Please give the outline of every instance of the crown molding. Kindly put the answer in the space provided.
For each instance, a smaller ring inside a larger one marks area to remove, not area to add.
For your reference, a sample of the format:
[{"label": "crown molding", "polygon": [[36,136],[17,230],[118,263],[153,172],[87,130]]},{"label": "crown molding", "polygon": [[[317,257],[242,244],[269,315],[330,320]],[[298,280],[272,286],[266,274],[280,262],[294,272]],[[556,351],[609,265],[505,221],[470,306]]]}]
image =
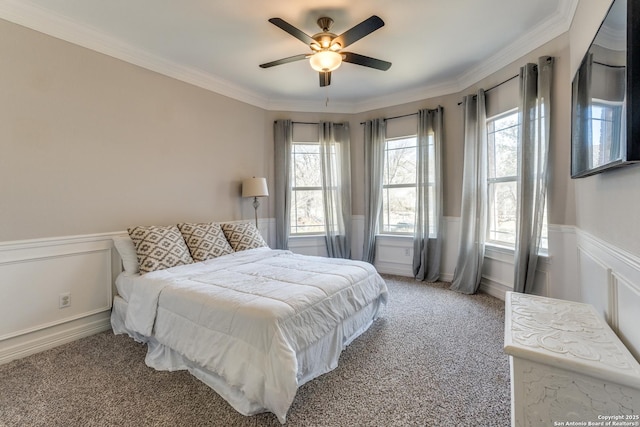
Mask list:
[{"label": "crown molding", "polygon": [[126,62],[234,99],[262,108],[266,108],[268,101],[265,97],[203,71],[185,66],[134,47],[124,41],[109,36],[98,30],[26,1],[16,0],[3,0],[0,4],[0,18],[62,40],[115,58]]},{"label": "crown molding", "polygon": [[456,81],[453,80],[434,85],[428,85],[399,92],[395,94],[367,99],[354,104],[354,113],[360,113],[373,110],[420,101],[427,99],[451,94],[459,92],[461,89]]},{"label": "crown molding", "polygon": [[134,47],[121,40],[111,37],[96,29],[45,9],[24,0],[3,0],[0,4],[0,18],[51,36],[124,61],[158,73],[269,111],[319,112],[336,113],[358,113],[460,92],[565,32],[569,29],[579,0],[562,0],[553,18],[541,24],[500,51],[462,74],[442,83],[412,89],[390,95],[375,97],[349,103],[344,102],[334,103],[330,100],[312,100],[270,99],[260,94],[246,89],[209,73],[182,65]]},{"label": "crown molding", "polygon": [[269,101],[264,108],[270,111],[279,111],[325,113],[336,113],[351,114],[355,113],[353,103],[335,102],[329,97],[329,99],[300,101],[300,100],[275,99],[269,100]]},{"label": "crown molding", "polygon": [[502,69],[523,56],[568,31],[570,27],[579,0],[566,0],[560,3],[556,13],[553,18],[542,23],[492,56],[457,77],[458,85],[461,91],[473,85],[479,81]]}]

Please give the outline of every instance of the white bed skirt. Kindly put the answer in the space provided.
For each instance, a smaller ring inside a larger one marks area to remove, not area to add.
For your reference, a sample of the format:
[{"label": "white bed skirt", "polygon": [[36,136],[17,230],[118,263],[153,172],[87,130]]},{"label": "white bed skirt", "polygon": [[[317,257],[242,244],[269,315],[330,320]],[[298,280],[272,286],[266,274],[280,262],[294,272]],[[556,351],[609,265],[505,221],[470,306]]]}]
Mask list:
[{"label": "white bed skirt", "polygon": [[[135,340],[148,345],[145,363],[154,369],[167,371],[186,370],[210,387],[226,400],[235,410],[244,415],[248,416],[269,411],[261,405],[246,398],[239,388],[231,386],[220,376],[199,366],[171,348],[159,343],[152,337],[148,337],[132,331],[126,328],[124,319],[127,311],[127,302],[117,295],[114,300],[111,318],[112,328],[115,334],[127,334]],[[330,331],[322,338],[306,348],[296,353],[298,372],[297,377],[298,387],[315,378],[334,369],[338,366],[338,359],[344,348],[369,328],[378,315],[383,305],[379,297],[371,304],[360,310]],[[278,416],[279,421],[284,423],[285,417]]]}]

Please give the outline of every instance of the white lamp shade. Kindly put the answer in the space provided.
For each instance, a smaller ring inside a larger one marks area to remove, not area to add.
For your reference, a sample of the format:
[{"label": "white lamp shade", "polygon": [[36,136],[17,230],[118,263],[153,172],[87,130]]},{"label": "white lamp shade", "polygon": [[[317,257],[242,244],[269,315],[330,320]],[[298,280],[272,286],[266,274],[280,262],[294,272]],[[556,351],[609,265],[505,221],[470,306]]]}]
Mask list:
[{"label": "white lamp shade", "polygon": [[269,195],[268,190],[266,178],[262,177],[258,178],[254,177],[252,178],[248,178],[243,180],[242,185],[242,197],[265,197]]},{"label": "white lamp shade", "polygon": [[338,68],[342,61],[342,55],[336,52],[329,50],[323,50],[314,54],[310,59],[310,64],[313,69],[317,71],[326,72],[332,71]]}]

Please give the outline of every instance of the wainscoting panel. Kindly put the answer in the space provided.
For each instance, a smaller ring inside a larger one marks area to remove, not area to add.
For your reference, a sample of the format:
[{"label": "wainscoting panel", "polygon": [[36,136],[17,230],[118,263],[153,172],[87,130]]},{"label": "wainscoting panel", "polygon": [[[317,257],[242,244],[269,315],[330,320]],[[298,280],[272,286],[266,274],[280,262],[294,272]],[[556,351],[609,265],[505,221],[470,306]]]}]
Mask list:
[{"label": "wainscoting panel", "polygon": [[613,328],[617,333],[622,342],[627,346],[639,362],[640,360],[640,329],[638,326],[640,323],[640,287],[627,280],[621,276],[613,275],[615,294],[614,292],[613,317]]},{"label": "wainscoting panel", "polygon": [[[410,277],[413,277],[412,267],[413,251],[413,240],[411,236],[379,235],[376,240],[376,256],[375,265],[377,270],[382,273],[393,274]],[[458,217],[444,217],[443,222],[444,226],[440,280],[445,281],[451,281],[457,260],[458,252],[460,220]]]},{"label": "wainscoting panel", "polygon": [[594,305],[599,312],[603,314],[607,322],[638,361],[640,361],[640,330],[638,326],[640,322],[640,258],[593,236],[583,231],[579,231],[577,235],[579,266],[578,279],[582,296],[582,301]]},{"label": "wainscoting panel", "polygon": [[[577,269],[575,258],[575,227],[569,226],[549,225],[549,255],[539,257],[538,261],[534,286],[531,294],[576,301],[580,300],[578,285],[575,279]],[[514,269],[514,253],[512,249],[486,245],[480,290],[491,295],[504,300],[506,291],[513,291]]]},{"label": "wainscoting panel", "polygon": [[412,266],[413,252],[413,238],[409,236],[380,235],[376,237],[376,255],[374,264],[379,273],[391,274],[409,277],[413,276]]},{"label": "wainscoting panel", "polygon": [[120,266],[113,266],[112,234],[106,234],[0,243],[0,311],[2,318],[0,325],[0,363],[20,357],[109,328],[109,316],[112,300],[113,273]]},{"label": "wainscoting panel", "polygon": [[612,308],[611,305],[612,300],[610,300],[612,271],[608,266],[592,254],[578,246],[578,263],[580,274],[579,285],[583,302],[593,305],[601,316],[610,324],[613,319],[611,315]]},{"label": "wainscoting panel", "polygon": [[327,252],[325,240],[325,236],[297,236],[295,237],[290,237],[288,243],[290,252],[291,251],[298,254],[316,256],[327,256]]},{"label": "wainscoting panel", "polygon": [[[258,221],[258,227],[257,227],[263,238],[269,247],[275,248],[275,218],[259,218]],[[236,223],[245,222],[249,222],[248,220],[241,220],[239,221],[223,221],[225,222]],[[251,222],[255,221],[250,221]]]}]

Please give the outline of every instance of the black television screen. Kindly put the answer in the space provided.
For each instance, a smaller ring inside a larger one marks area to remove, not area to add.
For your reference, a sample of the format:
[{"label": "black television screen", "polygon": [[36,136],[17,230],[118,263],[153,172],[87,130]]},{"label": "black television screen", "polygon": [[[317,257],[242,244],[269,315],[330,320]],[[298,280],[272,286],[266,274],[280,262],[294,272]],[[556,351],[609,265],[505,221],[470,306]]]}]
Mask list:
[{"label": "black television screen", "polygon": [[571,178],[580,178],[595,174],[611,168],[617,167],[640,161],[640,118],[638,114],[640,110],[638,92],[640,85],[639,67],[640,53],[633,50],[640,48],[640,38],[636,33],[640,31],[638,7],[635,0],[614,0],[585,56],[572,82],[572,101]]}]

